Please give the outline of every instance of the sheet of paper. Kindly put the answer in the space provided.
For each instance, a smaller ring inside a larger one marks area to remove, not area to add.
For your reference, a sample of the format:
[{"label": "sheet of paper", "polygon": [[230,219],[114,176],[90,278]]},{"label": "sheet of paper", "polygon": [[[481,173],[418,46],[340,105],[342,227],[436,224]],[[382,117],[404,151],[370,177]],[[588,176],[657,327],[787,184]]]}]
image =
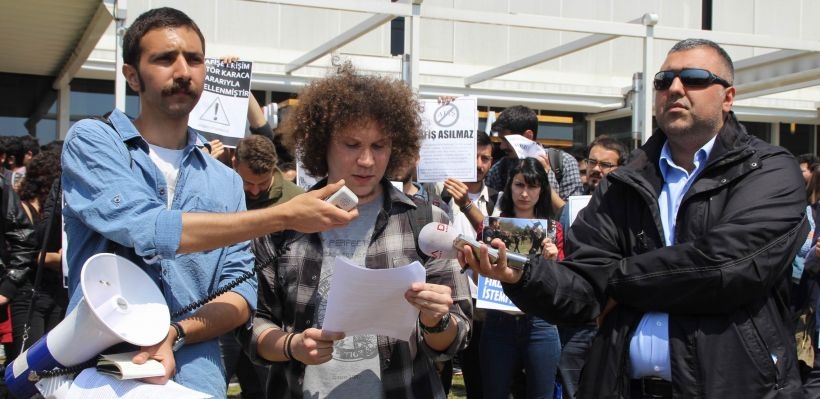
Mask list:
[{"label": "sheet of paper", "polygon": [[516,153],[519,159],[523,159],[529,157],[537,157],[540,155],[546,156],[546,150],[538,143],[528,139],[526,137],[519,135],[506,135],[505,138]]},{"label": "sheet of paper", "polygon": [[201,97],[189,116],[188,125],[197,130],[208,140],[219,139],[228,147],[234,147],[240,139],[245,136],[247,121],[247,112],[252,73],[252,63],[247,61],[237,61],[231,64],[226,64],[215,58],[207,58],[205,62],[207,70],[203,91]]},{"label": "sheet of paper", "polygon": [[417,168],[417,181],[422,183],[443,181],[448,177],[456,178],[464,182],[476,182],[476,145],[478,125],[477,98],[468,96],[458,98],[447,104],[438,103],[437,100],[421,100],[422,108],[423,138],[420,153],[420,158]]},{"label": "sheet of paper", "polygon": [[580,210],[586,207],[591,198],[591,195],[581,195],[577,196],[570,196],[568,199],[569,223],[570,227],[572,225]]},{"label": "sheet of paper", "polygon": [[333,275],[328,295],[326,312],[322,327],[324,330],[345,332],[347,336],[367,334],[382,335],[405,341],[409,340],[417,322],[419,311],[407,302],[404,296],[405,291],[415,282],[426,282],[425,268],[417,260],[406,266],[389,269],[369,269],[353,264],[348,258],[336,257],[334,264]]},{"label": "sheet of paper", "polygon": [[145,398],[160,399],[200,399],[211,398],[212,396],[183,386],[171,380],[164,385],[160,385],[144,383],[137,380],[119,380],[111,376],[99,373],[95,368],[87,368],[76,377],[65,399],[112,399],[116,398],[129,399],[141,399]]}]

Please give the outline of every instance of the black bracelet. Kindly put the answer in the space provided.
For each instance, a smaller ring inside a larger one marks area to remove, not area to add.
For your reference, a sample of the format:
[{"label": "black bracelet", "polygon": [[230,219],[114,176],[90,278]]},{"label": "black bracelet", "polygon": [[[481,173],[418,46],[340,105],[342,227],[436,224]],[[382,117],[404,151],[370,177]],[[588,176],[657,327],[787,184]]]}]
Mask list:
[{"label": "black bracelet", "polygon": [[291,342],[292,344],[293,337],[297,334],[295,333],[291,333],[287,338],[285,345],[286,355],[286,357],[290,360],[295,360],[293,356],[292,347]]},{"label": "black bracelet", "polygon": [[282,349],[283,355],[286,359],[286,360],[290,360],[292,359],[288,356],[287,345],[287,344],[290,338],[293,334],[294,333],[287,333],[286,337],[285,337]]},{"label": "black bracelet", "polygon": [[465,213],[474,206],[472,201],[467,204],[467,205],[460,207],[460,211],[463,213]]}]

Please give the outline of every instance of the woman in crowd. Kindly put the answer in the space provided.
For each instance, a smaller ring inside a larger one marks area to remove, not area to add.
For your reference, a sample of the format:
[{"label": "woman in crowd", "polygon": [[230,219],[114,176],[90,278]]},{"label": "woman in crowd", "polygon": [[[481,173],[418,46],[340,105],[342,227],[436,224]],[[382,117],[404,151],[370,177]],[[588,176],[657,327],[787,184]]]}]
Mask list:
[{"label": "woman in crowd", "polygon": [[[484,397],[492,399],[507,398],[513,387],[513,376],[524,368],[527,398],[553,398],[556,371],[561,350],[558,332],[556,327],[539,318],[520,313],[512,314],[497,310],[488,310],[480,343]],[[533,157],[518,161],[512,169],[504,190],[500,197],[498,208],[501,217],[532,219],[541,219],[545,230],[549,233],[538,242],[531,243],[533,248],[540,247],[539,255],[549,259],[563,258],[563,230],[554,213],[551,201],[549,180],[542,164]]]},{"label": "woman in crowd", "polygon": [[45,205],[54,182],[60,177],[61,169],[59,151],[43,151],[36,155],[28,166],[26,175],[22,181],[19,194],[21,206],[35,230],[40,232],[29,235],[29,247],[16,255],[26,258],[18,269],[22,276],[17,283],[17,293],[11,302],[12,324],[14,345],[19,350],[24,345],[28,347],[39,339],[60,322],[64,315],[67,302],[67,295],[62,283],[61,254],[58,243],[57,247],[49,243],[50,252],[46,252],[39,283],[35,285],[37,275],[38,257],[44,245],[42,226],[49,222],[43,215],[47,212]]}]

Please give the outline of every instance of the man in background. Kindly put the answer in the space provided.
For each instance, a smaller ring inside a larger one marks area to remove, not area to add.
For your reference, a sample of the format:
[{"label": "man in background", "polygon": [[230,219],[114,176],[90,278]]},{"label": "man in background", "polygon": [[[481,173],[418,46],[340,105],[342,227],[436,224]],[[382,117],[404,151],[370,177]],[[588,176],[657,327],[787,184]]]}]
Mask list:
[{"label": "man in background", "polygon": [[[538,121],[536,112],[524,105],[517,105],[505,109],[499,116],[492,126],[493,131],[497,131],[501,140],[500,148],[507,154],[495,163],[485,177],[485,185],[501,192],[504,188],[509,170],[517,158],[515,151],[503,138],[510,134],[520,135],[530,140],[534,140],[538,129]],[[577,162],[572,155],[560,150],[555,150],[559,152],[561,163],[561,179],[557,179],[555,171],[551,168],[558,168],[558,165],[549,165],[548,156],[541,161],[546,163],[550,184],[557,192],[562,199],[566,201],[569,196],[582,194],[582,186]]]}]

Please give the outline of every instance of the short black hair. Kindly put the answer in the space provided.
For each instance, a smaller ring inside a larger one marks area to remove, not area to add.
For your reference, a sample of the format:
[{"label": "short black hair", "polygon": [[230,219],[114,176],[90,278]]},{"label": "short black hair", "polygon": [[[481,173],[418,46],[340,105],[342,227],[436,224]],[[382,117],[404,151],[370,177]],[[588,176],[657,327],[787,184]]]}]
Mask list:
[{"label": "short black hair", "polygon": [[492,144],[490,137],[486,133],[482,131],[478,131],[477,134],[477,144],[476,142],[477,147],[482,147],[487,146]]},{"label": "short black hair", "polygon": [[820,157],[814,154],[810,153],[805,153],[807,154],[802,154],[797,156],[798,165],[803,163],[807,164],[808,169],[812,170],[815,166],[820,165]]},{"label": "short black hair", "polygon": [[205,40],[203,35],[196,23],[183,12],[173,8],[167,7],[163,7],[146,11],[137,18],[126,31],[123,37],[123,63],[136,67],[139,61],[142,50],[140,43],[143,36],[153,29],[175,27],[187,27],[196,32],[200,39],[203,51],[205,50]]},{"label": "short black hair", "polygon": [[517,105],[506,108],[502,111],[497,120],[492,124],[492,131],[500,132],[507,130],[514,134],[521,134],[527,130],[531,130],[535,134],[538,129],[538,123],[537,114],[534,110],[522,105]]},{"label": "short black hair", "polygon": [[589,149],[588,154],[594,146],[600,146],[607,150],[613,151],[618,153],[618,165],[624,165],[626,162],[628,154],[628,151],[625,145],[621,142],[613,138],[606,135],[601,135],[596,138],[588,147]]},{"label": "short black hair", "polygon": [[706,47],[711,48],[717,52],[729,74],[726,78],[731,85],[734,80],[734,67],[732,59],[726,51],[719,45],[711,40],[695,38],[690,38],[679,41],[668,51],[667,55],[675,52],[691,50],[697,48]]}]

